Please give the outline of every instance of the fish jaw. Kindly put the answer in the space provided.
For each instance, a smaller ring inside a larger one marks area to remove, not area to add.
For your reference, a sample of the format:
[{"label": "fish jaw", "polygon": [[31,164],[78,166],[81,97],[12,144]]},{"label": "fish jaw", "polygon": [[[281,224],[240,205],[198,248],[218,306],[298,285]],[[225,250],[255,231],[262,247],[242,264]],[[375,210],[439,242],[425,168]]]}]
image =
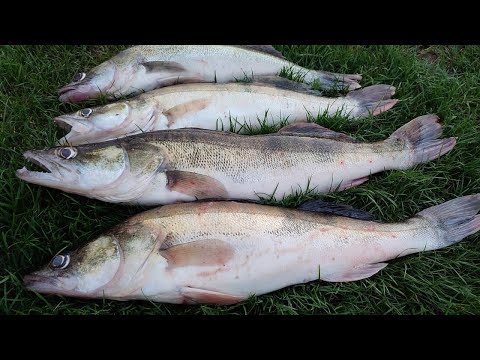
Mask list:
[{"label": "fish jaw", "polygon": [[79,116],[75,115],[62,115],[54,119],[54,122],[61,128],[69,132],[57,141],[62,146],[67,145],[65,146],[71,145],[72,146],[92,142],[91,140],[93,140],[90,135],[95,130],[95,126],[90,122]]},{"label": "fish jaw", "polygon": [[58,95],[59,93],[59,101],[66,103],[76,103],[84,101],[90,99],[98,97],[101,93],[100,89],[97,88],[92,85],[88,84],[82,85],[73,84],[69,84],[59,90]]},{"label": "fish jaw", "polygon": [[97,98],[102,94],[111,94],[114,86],[119,76],[116,64],[111,60],[101,64],[93,69],[79,81],[75,81],[63,87],[58,91],[59,99],[62,102],[75,103],[91,99]]},{"label": "fish jaw", "polygon": [[73,278],[63,279],[50,277],[41,275],[36,273],[32,273],[32,274],[24,276],[23,281],[25,286],[27,290],[43,294],[52,294],[69,296],[76,297],[89,297],[88,295],[79,293],[74,290],[76,286],[75,279]]},{"label": "fish jaw", "polygon": [[43,168],[46,172],[33,171],[29,170],[25,167],[16,171],[16,175],[19,179],[42,186],[66,189],[65,182],[65,178],[69,176],[73,179],[73,172],[68,169],[57,162],[49,161],[39,152],[28,151],[24,153],[24,157],[29,161]]},{"label": "fish jaw", "polygon": [[103,142],[141,133],[150,132],[155,130],[162,124],[165,129],[166,117],[153,106],[142,106],[142,102],[134,102],[135,106],[130,106],[128,102],[122,102],[110,104],[103,107],[91,109],[92,113],[88,118],[84,117],[75,113],[67,114],[56,117],[53,121],[60,127],[69,132],[57,141],[62,145],[73,146]]}]

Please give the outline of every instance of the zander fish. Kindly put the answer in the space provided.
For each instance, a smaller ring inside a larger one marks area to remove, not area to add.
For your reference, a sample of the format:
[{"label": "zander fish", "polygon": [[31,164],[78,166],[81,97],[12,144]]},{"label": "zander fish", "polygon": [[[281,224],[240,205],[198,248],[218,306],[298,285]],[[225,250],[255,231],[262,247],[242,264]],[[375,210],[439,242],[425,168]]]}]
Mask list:
[{"label": "zander fish", "polygon": [[[404,222],[389,224],[334,215],[328,215],[312,212],[316,206],[310,202],[308,211],[252,204],[229,202],[196,203],[169,205],[142,213],[117,226],[77,251],[56,255],[45,268],[23,278],[27,289],[42,293],[50,293],[76,297],[122,300],[147,300],[160,302],[189,304],[198,303],[231,304],[245,300],[251,295],[261,295],[295,284],[318,280],[344,282],[368,278],[388,266],[385,261],[414,253],[439,249],[456,243],[480,229],[480,193],[455,199],[422,211]],[[355,211],[349,209],[348,213],[355,215]]]},{"label": "zander fish", "polygon": [[376,85],[350,92],[344,97],[326,98],[306,85],[278,77],[258,78],[255,83],[205,84],[187,84],[168,87],[152,91],[135,98],[94,108],[86,108],[74,113],[60,116],[55,119],[56,123],[70,132],[60,140],[60,144],[75,145],[100,142],[135,134],[161,130],[193,127],[214,130],[228,129],[232,127],[241,131],[247,128],[254,129],[265,123],[271,126],[285,119],[292,123],[307,120],[308,114],[315,116],[319,114],[338,114],[355,119],[382,113],[395,105],[398,101],[390,99],[396,88],[386,85]]},{"label": "zander fish", "polygon": [[141,93],[165,86],[181,83],[216,82],[221,83],[231,82],[251,76],[277,75],[285,68],[302,77],[305,82],[310,83],[317,81],[323,89],[344,88],[351,90],[361,87],[357,82],[362,79],[360,75],[337,74],[328,72],[309,70],[288,61],[279,52],[269,45],[226,46],[219,45],[143,45],[129,48],[121,52],[109,60],[99,65],[88,72],[75,75],[73,82],[59,90],[60,102],[77,102],[98,98],[101,94],[110,97],[123,96]]},{"label": "zander fish", "polygon": [[42,167],[46,172],[29,171],[25,167],[16,171],[17,176],[25,181],[109,202],[150,205],[205,199],[258,199],[260,194],[282,197],[298,190],[312,189],[323,193],[350,188],[366,181],[371,174],[391,169],[408,169],[415,165],[435,159],[451,150],[457,142],[455,138],[440,139],[442,128],[436,115],[426,115],[413,120],[396,131],[386,140],[373,143],[359,143],[347,135],[335,132],[311,123],[301,123],[287,126],[275,134],[252,136],[238,135],[233,133],[207,130],[187,129],[159,131],[132,136],[117,140],[74,147],[58,147],[45,150],[27,151],[24,155],[26,159]]}]

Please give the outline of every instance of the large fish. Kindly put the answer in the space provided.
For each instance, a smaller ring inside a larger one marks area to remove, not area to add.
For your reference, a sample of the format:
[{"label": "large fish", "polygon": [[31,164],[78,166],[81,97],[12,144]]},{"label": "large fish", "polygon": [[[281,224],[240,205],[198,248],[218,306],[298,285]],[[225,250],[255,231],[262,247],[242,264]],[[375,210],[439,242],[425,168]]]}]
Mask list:
[{"label": "large fish", "polygon": [[306,85],[278,77],[263,77],[257,82],[248,84],[242,83],[218,84],[186,84],[163,88],[141,95],[135,98],[94,108],[86,108],[74,113],[60,116],[55,119],[58,125],[71,131],[60,140],[61,144],[75,145],[100,142],[135,134],[160,130],[184,128],[191,127],[214,130],[234,128],[241,131],[246,128],[254,129],[263,124],[273,125],[286,118],[291,123],[307,120],[307,115],[330,114],[338,114],[355,119],[365,117],[371,114],[376,115],[393,107],[397,101],[389,98],[394,94],[395,88],[387,85],[376,85],[350,92],[344,97],[326,98]]},{"label": "large fish", "polygon": [[[25,277],[24,282],[28,289],[42,293],[51,293],[77,297],[123,300],[146,299],[159,302],[191,304],[196,303],[231,304],[245,300],[251,295],[262,295],[290,285],[318,280],[344,282],[368,278],[387,266],[385,261],[414,253],[438,249],[454,244],[480,229],[480,194],[463,197],[426,209],[404,222],[389,224],[334,215],[326,215],[313,212],[252,204],[229,202],[196,203],[169,205],[137,215],[76,251],[57,255],[43,269]],[[308,208],[315,211],[316,203],[310,203]],[[355,210],[346,211],[355,216]]]},{"label": "large fish", "polygon": [[17,177],[28,182],[110,202],[151,205],[210,198],[237,199],[258,199],[259,195],[282,197],[298,190],[314,189],[320,192],[327,192],[349,188],[365,182],[371,174],[390,169],[408,169],[417,164],[435,159],[451,150],[456,142],[455,138],[440,139],[442,128],[436,115],[426,115],[413,120],[396,131],[386,140],[374,143],[358,143],[345,134],[337,133],[315,124],[308,123],[289,125],[276,134],[251,136],[239,135],[228,132],[190,129],[170,130],[141,134],[97,144],[82,145],[77,147],[61,147],[44,150],[28,151],[23,155],[30,161],[44,168],[47,172],[28,171],[25,167],[17,171]]},{"label": "large fish", "polygon": [[362,79],[360,75],[339,74],[305,69],[286,60],[282,54],[269,45],[232,46],[214,45],[143,45],[129,48],[121,52],[109,60],[99,65],[88,72],[75,75],[73,82],[59,90],[60,101],[67,102],[77,102],[97,98],[102,94],[108,97],[131,95],[178,83],[217,82],[221,83],[230,82],[252,76],[277,75],[285,68],[297,75],[303,77],[305,82],[311,83],[317,81],[323,89],[344,88],[351,90],[361,87],[357,82]]}]

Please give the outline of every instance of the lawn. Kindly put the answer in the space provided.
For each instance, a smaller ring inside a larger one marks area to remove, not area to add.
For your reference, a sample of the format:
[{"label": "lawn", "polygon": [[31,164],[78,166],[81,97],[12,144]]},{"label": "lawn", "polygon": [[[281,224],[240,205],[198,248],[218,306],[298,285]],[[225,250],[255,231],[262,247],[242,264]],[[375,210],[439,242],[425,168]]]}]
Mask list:
[{"label": "lawn", "polygon": [[[49,262],[54,253],[66,248],[76,248],[99,235],[103,231],[139,212],[145,208],[114,205],[24,183],[15,177],[15,170],[27,164],[21,155],[26,150],[51,146],[64,133],[51,121],[54,116],[80,109],[86,105],[68,105],[59,103],[56,93],[59,87],[68,83],[75,73],[86,70],[107,59],[124,47],[118,46],[1,46],[0,51],[0,285],[0,314],[480,314],[480,234],[471,236],[463,242],[445,249],[413,255],[390,262],[389,266],[370,279],[349,283],[329,283],[320,281],[290,287],[231,306],[187,306],[153,303],[145,301],[123,302],[66,298],[57,296],[43,296],[28,292],[22,286],[22,276]],[[384,222],[401,221],[428,207],[461,196],[480,192],[480,135],[479,131],[480,99],[480,46],[277,46],[288,59],[306,67],[331,71],[364,74],[363,86],[381,83],[396,85],[399,102],[390,112],[352,124],[341,118],[317,119],[320,124],[336,131],[342,131],[364,141],[382,140],[403,124],[420,115],[436,112],[443,120],[445,136],[458,136],[458,143],[451,153],[439,159],[407,171],[389,171],[372,176],[364,185],[339,193],[315,197],[349,204],[371,212]],[[293,206],[314,195],[308,194],[278,202],[286,206]]]}]

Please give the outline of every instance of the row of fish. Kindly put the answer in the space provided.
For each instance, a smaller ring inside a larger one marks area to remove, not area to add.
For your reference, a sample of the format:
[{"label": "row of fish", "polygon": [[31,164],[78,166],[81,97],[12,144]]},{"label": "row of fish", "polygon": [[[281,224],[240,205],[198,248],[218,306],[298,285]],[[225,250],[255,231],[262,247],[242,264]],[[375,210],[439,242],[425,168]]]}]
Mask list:
[{"label": "row of fish", "polygon": [[[327,281],[352,281],[369,277],[384,268],[387,260],[417,252],[441,248],[457,242],[480,229],[480,195],[466,196],[425,210],[403,223],[383,224],[367,213],[342,205],[313,201],[292,210],[253,203],[262,195],[280,197],[310,188],[323,193],[343,190],[362,184],[372,174],[391,169],[408,169],[446,154],[455,146],[456,138],[441,138],[442,128],[436,115],[421,116],[408,122],[385,140],[373,143],[362,143],[349,136],[306,121],[310,115],[339,114],[354,120],[389,110],[398,101],[391,98],[396,89],[387,85],[375,85],[358,90],[361,76],[308,70],[288,62],[272,46],[137,46],[126,50],[86,73],[77,74],[73,82],[60,90],[60,101],[77,102],[105,95],[109,98],[145,93],[136,97],[58,117],[54,120],[70,132],[60,140],[61,147],[25,152],[24,157],[43,168],[43,172],[19,169],[16,176],[25,181],[113,203],[166,206],[139,214],[76,251],[56,255],[45,268],[25,277],[26,288],[40,292],[82,297],[102,297],[119,300],[144,299],[175,303],[206,303],[229,304],[242,301],[252,294],[261,295],[289,285],[320,279]],[[327,89],[341,87],[353,90],[343,97],[326,97],[309,86],[277,77],[286,68],[301,74],[305,82]],[[219,130],[260,126],[259,117],[270,126],[287,117],[289,124],[273,134],[249,136]],[[251,74],[250,82],[233,82]]]}]

